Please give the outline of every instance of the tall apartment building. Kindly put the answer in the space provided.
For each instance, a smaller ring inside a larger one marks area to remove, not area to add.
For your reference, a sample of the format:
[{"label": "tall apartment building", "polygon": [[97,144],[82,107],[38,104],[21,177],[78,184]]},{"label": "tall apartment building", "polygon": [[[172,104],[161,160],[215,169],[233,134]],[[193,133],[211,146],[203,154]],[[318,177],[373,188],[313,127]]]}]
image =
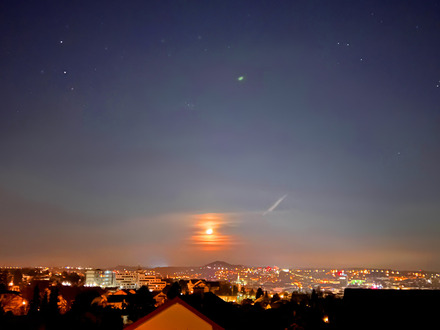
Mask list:
[{"label": "tall apartment building", "polygon": [[104,272],[100,274],[100,279],[102,288],[103,287],[112,287],[116,286],[115,278],[115,274],[113,271],[109,270],[105,270]]},{"label": "tall apartment building", "polygon": [[167,283],[157,276],[148,274],[143,271],[126,271],[122,272],[116,273],[116,284],[119,288],[124,289],[138,289],[143,286],[148,286],[149,290],[159,291],[166,287]]},{"label": "tall apartment building", "polygon": [[148,274],[143,271],[130,271],[114,272],[110,270],[105,270],[95,269],[85,271],[85,286],[118,287],[122,289],[133,289],[135,290],[143,286],[148,286],[149,289],[155,291],[161,291],[166,287],[167,283],[157,276]]},{"label": "tall apartment building", "polygon": [[125,272],[120,272],[116,273],[115,277],[116,285],[117,286],[122,289],[137,289],[137,279],[138,277],[137,272],[131,271],[123,271]]},{"label": "tall apartment building", "polygon": [[155,276],[156,275],[148,275],[144,273],[138,273],[138,281],[137,283],[139,288],[143,286],[148,286],[149,289],[155,291],[160,291],[164,289],[166,287],[167,283],[160,278]]},{"label": "tall apartment building", "polygon": [[84,286],[99,286],[99,276],[101,272],[101,270],[99,269],[89,269],[85,271],[85,281]]},{"label": "tall apartment building", "polygon": [[84,285],[87,286],[91,286],[110,287],[115,286],[115,274],[114,272],[110,270],[106,270],[104,271],[100,269],[90,269],[85,271],[85,281]]}]

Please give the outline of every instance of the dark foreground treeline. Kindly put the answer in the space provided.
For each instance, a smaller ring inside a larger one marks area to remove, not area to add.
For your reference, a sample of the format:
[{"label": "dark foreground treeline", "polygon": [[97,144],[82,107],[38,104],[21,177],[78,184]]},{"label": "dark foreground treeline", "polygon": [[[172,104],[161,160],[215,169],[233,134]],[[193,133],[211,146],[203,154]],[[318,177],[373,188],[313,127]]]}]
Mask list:
[{"label": "dark foreground treeline", "polygon": [[[227,303],[212,293],[200,293],[189,295],[180,295],[180,298],[226,329],[411,329],[428,329],[439,324],[438,315],[440,304],[440,291],[406,291],[347,289],[343,300],[330,295],[324,297],[318,292],[314,292],[310,295],[294,293],[289,300],[281,299],[277,296],[270,298],[264,295],[255,300],[245,299],[242,304]],[[122,316],[134,321],[154,310],[154,301],[146,290],[139,289],[122,310],[102,306],[94,302],[99,296],[99,292],[89,291],[80,293],[67,313],[61,315],[56,304],[56,299],[38,304],[34,301],[27,315],[19,316],[0,312],[0,329],[33,329],[37,330],[66,329],[123,329]],[[178,290],[171,290],[167,293],[169,300],[179,294]]]},{"label": "dark foreground treeline", "polygon": [[0,309],[0,329],[19,329],[40,330],[63,329],[111,329],[118,330],[123,328],[122,317],[122,311],[108,307],[103,307],[93,302],[96,298],[100,296],[98,291],[86,291],[77,295],[75,300],[70,310],[64,314],[60,313],[57,299],[52,297],[46,300],[42,300],[32,301],[27,315],[14,316],[11,312],[5,313]]},{"label": "dark foreground treeline", "polygon": [[[174,284],[167,294],[169,300],[177,296],[226,329],[336,329],[337,312],[340,310],[341,300],[330,296],[323,298],[320,294],[315,292],[310,295],[302,294],[293,294],[290,300],[282,300],[276,295],[271,298],[264,294],[257,292],[258,299],[245,299],[242,304],[227,303],[212,293],[200,293],[182,296]],[[60,314],[57,303],[56,292],[46,300],[35,298],[32,302],[27,315],[15,316],[10,313],[0,313],[0,329],[28,329],[32,330],[73,329],[113,329],[118,330],[123,329],[123,316],[130,320],[135,321],[154,310],[154,300],[148,290],[142,288],[129,298],[123,309],[116,309],[109,306],[105,307],[95,302],[100,295],[98,291],[86,291],[79,294],[73,303],[71,309],[64,314]]]}]

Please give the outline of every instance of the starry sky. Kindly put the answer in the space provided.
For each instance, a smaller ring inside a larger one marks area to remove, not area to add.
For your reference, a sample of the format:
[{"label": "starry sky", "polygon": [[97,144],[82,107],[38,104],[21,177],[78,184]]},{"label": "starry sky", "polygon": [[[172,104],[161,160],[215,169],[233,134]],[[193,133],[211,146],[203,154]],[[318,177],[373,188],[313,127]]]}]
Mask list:
[{"label": "starry sky", "polygon": [[38,266],[43,265],[111,267],[119,264],[151,266],[204,264],[217,260],[249,265],[276,265],[284,267],[383,267],[440,271],[440,1],[326,1],[322,0],[256,1],[34,1],[3,0],[0,7],[0,265]]}]

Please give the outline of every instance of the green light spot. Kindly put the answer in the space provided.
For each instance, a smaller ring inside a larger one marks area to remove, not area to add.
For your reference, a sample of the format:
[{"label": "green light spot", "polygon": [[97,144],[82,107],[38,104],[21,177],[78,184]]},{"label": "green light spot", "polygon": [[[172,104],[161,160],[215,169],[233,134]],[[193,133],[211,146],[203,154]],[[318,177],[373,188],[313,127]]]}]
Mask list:
[{"label": "green light spot", "polygon": [[236,79],[239,81],[243,81],[244,80],[244,76],[241,76]]}]

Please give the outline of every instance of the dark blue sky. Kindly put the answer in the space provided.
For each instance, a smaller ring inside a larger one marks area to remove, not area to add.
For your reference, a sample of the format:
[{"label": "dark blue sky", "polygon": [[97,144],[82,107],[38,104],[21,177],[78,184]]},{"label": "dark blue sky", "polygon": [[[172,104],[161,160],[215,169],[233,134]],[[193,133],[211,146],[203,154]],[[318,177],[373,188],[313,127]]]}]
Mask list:
[{"label": "dark blue sky", "polygon": [[[5,1],[0,4],[0,226],[0,265],[37,265],[42,264],[107,266],[118,264],[164,265],[198,265],[219,259],[241,264],[292,266],[361,266],[440,270],[440,76],[440,1],[184,1]],[[287,197],[272,211],[262,214],[287,193]]]}]

